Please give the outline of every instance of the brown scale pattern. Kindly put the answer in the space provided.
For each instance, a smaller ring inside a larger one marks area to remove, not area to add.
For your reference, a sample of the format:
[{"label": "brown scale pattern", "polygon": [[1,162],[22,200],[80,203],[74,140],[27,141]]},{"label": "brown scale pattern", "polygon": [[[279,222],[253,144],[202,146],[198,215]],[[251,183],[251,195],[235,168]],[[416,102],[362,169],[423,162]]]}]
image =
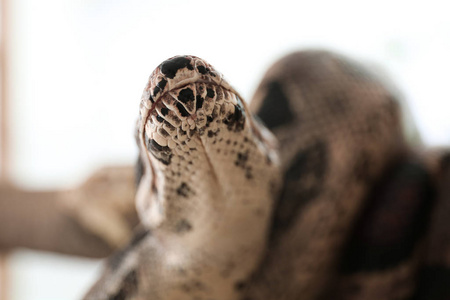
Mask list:
[{"label": "brown scale pattern", "polygon": [[[256,122],[234,91],[211,65],[193,56],[180,56],[165,61],[154,71],[144,92],[141,104],[140,131],[157,160],[151,160],[156,192],[150,193],[149,207],[158,207],[158,212],[166,217],[160,226],[130,244],[117,258],[86,299],[140,299],[241,300],[412,299],[447,299],[450,294],[449,231],[446,225],[449,213],[448,187],[435,197],[434,191],[437,185],[449,180],[449,155],[428,153],[419,156],[411,151],[403,135],[395,93],[375,75],[350,59],[325,51],[305,51],[289,55],[272,66],[264,77],[252,101],[252,110],[278,138],[282,177],[277,173],[278,160],[272,149],[274,144],[266,130]],[[253,238],[262,229],[264,241],[253,248],[244,242]],[[192,236],[202,237],[199,247],[192,253],[189,247]],[[212,234],[207,229],[210,224],[217,227],[228,225],[230,230]],[[181,243],[183,251],[174,255],[173,240]],[[262,205],[258,200],[268,195],[270,204]],[[143,222],[148,211],[143,207]],[[281,177],[283,184],[280,191],[278,185]]]},{"label": "brown scale pattern", "polygon": [[[398,105],[393,92],[379,78],[348,58],[324,51],[304,51],[287,56],[272,66],[266,74],[254,97],[251,108],[267,124],[280,142],[280,155],[285,175],[283,191],[276,207],[271,229],[271,240],[264,260],[247,284],[244,299],[352,299],[358,300],[381,299],[409,299],[414,295],[416,277],[419,272],[418,263],[423,252],[422,242],[433,197],[429,180],[429,174],[423,162],[409,153],[402,131]],[[376,234],[381,230],[391,233],[396,232],[397,238],[389,240],[386,234]],[[386,217],[392,219],[393,223],[386,222]]]}]

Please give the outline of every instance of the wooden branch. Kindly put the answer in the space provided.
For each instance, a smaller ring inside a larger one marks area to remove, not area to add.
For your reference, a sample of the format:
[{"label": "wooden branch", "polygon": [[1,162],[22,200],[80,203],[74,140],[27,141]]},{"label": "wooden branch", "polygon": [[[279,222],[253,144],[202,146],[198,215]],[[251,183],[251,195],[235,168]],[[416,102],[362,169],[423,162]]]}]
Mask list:
[{"label": "wooden branch", "polygon": [[133,170],[130,166],[122,168],[107,168],[96,173],[78,188],[68,191],[26,191],[7,184],[0,184],[0,249],[7,249],[22,247],[88,257],[105,257],[117,248],[121,246],[130,238],[132,229],[137,224],[137,217],[134,207],[134,181]]},{"label": "wooden branch", "polygon": [[112,250],[108,244],[85,230],[71,217],[62,209],[57,192],[31,192],[23,191],[13,187],[3,186],[0,190],[0,220],[2,220],[2,225],[0,228],[0,246],[4,248],[24,247],[42,250],[48,250],[62,253],[94,257],[102,257],[108,255]]}]

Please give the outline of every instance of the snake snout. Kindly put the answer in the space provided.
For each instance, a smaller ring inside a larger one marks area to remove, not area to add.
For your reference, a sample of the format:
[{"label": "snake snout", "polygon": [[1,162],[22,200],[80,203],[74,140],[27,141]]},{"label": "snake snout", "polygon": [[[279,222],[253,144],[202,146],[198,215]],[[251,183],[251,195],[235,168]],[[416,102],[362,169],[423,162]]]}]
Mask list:
[{"label": "snake snout", "polygon": [[191,63],[191,59],[187,56],[176,56],[171,58],[164,61],[159,67],[162,73],[167,77],[173,80],[179,70],[185,69],[191,71],[194,69]]},{"label": "snake snout", "polygon": [[141,138],[148,152],[165,165],[169,165],[174,153],[184,153],[197,149],[196,141],[193,137],[205,134],[212,137],[217,135],[223,123],[227,129],[239,131],[243,129],[245,121],[245,110],[241,101],[229,84],[224,80],[222,75],[205,61],[197,57],[185,55],[170,58],[161,63],[153,72],[142,97],[140,125]]},{"label": "snake snout", "polygon": [[194,80],[198,80],[200,78],[206,79],[206,77],[213,77],[208,79],[211,80],[216,77],[221,77],[221,75],[209,64],[204,60],[195,56],[185,55],[181,56],[176,56],[168,59],[161,63],[159,67],[160,72],[169,79],[173,79],[179,81],[183,81],[190,78]]},{"label": "snake snout", "polygon": [[187,55],[183,55],[181,56],[175,56],[164,61],[151,74],[149,82],[146,88],[148,95],[148,100],[152,103],[154,103],[165,93],[189,84],[201,82],[219,85],[229,88],[229,85],[223,80],[223,76],[204,60],[195,56]]}]

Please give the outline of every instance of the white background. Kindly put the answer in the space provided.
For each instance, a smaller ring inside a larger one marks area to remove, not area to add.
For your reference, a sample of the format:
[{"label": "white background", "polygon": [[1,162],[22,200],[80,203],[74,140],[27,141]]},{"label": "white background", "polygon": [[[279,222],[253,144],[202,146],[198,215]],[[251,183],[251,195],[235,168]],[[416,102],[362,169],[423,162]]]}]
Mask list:
[{"label": "white background", "polygon": [[[426,145],[450,144],[450,119],[449,115],[450,25],[449,10],[444,1],[348,1],[218,1],[70,0],[11,0],[12,41],[10,46],[12,75],[11,124],[12,175],[16,183],[32,188],[64,188],[77,184],[89,173],[105,164],[133,164],[136,154],[133,132],[141,92],[151,71],[163,60],[176,54],[192,54],[204,58],[221,71],[245,98],[249,99],[265,71],[275,60],[292,51],[311,47],[335,50],[361,60],[373,63],[384,68],[402,90],[412,115]],[[10,263],[12,278],[11,300],[79,299],[98,272],[99,262],[40,253],[22,251],[13,255]]]}]

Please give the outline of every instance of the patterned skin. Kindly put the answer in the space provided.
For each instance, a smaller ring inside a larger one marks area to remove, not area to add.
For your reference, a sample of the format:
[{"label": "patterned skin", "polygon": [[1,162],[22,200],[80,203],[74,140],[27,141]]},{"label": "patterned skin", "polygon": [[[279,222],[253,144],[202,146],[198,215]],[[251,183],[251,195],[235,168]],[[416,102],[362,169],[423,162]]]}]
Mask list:
[{"label": "patterned skin", "polygon": [[[350,59],[326,51],[303,51],[288,55],[276,63],[268,70],[253,99],[251,108],[265,123],[279,141],[281,165],[284,175],[282,193],[275,207],[268,248],[262,263],[249,281],[247,295],[251,299],[412,299],[430,299],[430,280],[423,276],[417,281],[427,253],[423,243],[429,239],[427,234],[437,187],[441,180],[437,174],[442,167],[439,161],[443,154],[415,154],[404,138],[399,107],[393,90],[381,79]],[[436,285],[442,293],[446,275],[442,273],[434,273],[439,280]],[[446,292],[432,299],[445,299]]]},{"label": "patterned skin", "polygon": [[[139,149],[137,206],[142,225],[129,245],[109,259],[103,275],[84,299],[189,299],[193,300],[234,299],[250,300],[339,299],[447,299],[450,261],[447,254],[450,231],[445,224],[449,214],[448,192],[436,193],[443,180],[450,178],[444,169],[450,165],[443,154],[416,155],[404,139],[399,108],[393,91],[381,80],[358,64],[342,56],[322,51],[303,51],[286,56],[271,67],[264,77],[251,103],[251,112],[240,97],[211,65],[194,56],[178,56],[163,62],[152,74],[142,96],[137,135]],[[268,130],[252,118],[252,111],[278,139],[279,150]]]},{"label": "patterned skin", "polygon": [[128,299],[238,299],[239,295],[236,285],[249,276],[259,262],[266,245],[267,238],[266,234],[280,177],[277,159],[272,135],[254,121],[241,98],[214,68],[201,59],[191,56],[178,56],[163,62],[152,74],[142,95],[137,135],[142,175],[138,180],[138,188],[136,198],[142,229],[128,247],[111,259],[104,275],[85,299],[122,299],[125,293]]}]

